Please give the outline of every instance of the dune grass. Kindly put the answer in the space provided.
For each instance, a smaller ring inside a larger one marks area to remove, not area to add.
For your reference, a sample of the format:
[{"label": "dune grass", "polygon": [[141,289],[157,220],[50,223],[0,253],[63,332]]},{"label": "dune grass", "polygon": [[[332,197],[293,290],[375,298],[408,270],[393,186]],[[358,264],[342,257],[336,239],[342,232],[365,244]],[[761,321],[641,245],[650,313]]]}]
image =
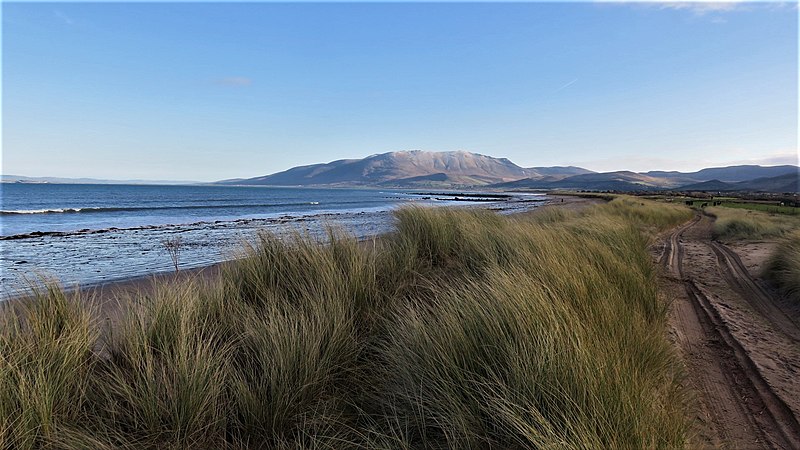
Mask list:
[{"label": "dune grass", "polygon": [[800,217],[786,214],[773,214],[759,211],[721,207],[712,207],[705,210],[716,217],[714,228],[714,237],[718,239],[731,240],[749,240],[779,238],[786,235],[794,230],[800,229]]},{"label": "dune grass", "polygon": [[650,234],[691,218],[688,208],[620,197],[581,213],[505,218],[487,211],[411,208],[397,211],[395,233],[364,243],[334,230],[323,243],[301,234],[285,240],[265,233],[216,279],[161,283],[153,294],[130,298],[131,311],[110,334],[101,336],[81,298],[66,297],[57,287],[41,293],[21,311],[4,310],[0,349],[0,448],[495,448],[580,447],[605,448],[682,447],[687,437],[679,365],[665,336],[665,304],[658,298],[653,264],[646,250]]},{"label": "dune grass", "polygon": [[91,312],[79,298],[67,296],[62,290],[52,286],[33,290],[31,301],[12,311],[5,309],[0,317],[0,447],[23,449],[40,448],[55,440],[65,424],[77,424],[86,416],[89,406],[88,392],[96,360],[93,349],[98,336]]},{"label": "dune grass", "polygon": [[796,303],[800,305],[800,230],[796,230],[788,234],[770,257],[765,268],[764,274],[769,279],[777,286],[781,293]]}]

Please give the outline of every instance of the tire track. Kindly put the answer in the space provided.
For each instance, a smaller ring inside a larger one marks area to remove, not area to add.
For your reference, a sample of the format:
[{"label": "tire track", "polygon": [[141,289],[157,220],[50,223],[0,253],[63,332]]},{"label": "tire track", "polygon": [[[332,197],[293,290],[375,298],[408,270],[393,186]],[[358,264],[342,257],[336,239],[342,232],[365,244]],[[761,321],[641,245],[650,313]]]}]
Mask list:
[{"label": "tire track", "polygon": [[728,370],[726,376],[732,388],[739,393],[740,406],[749,413],[748,418],[760,435],[762,441],[770,444],[772,448],[800,448],[800,426],[786,403],[778,397],[760,374],[755,364],[749,357],[746,351],[730,332],[724,321],[706,295],[692,280],[686,280],[685,284],[687,292],[694,304],[704,326],[706,332],[715,337],[720,344],[724,344],[723,351],[729,357],[721,361]]},{"label": "tire track", "polygon": [[[725,443],[737,447],[800,448],[800,425],[789,407],[768,384],[745,349],[732,333],[707,294],[689,277],[685,277],[684,261],[685,253],[682,241],[683,234],[703,220],[699,214],[693,220],[675,229],[666,239],[661,261],[665,268],[682,283],[691,308],[678,306],[677,326],[684,333],[682,345],[692,366],[690,372],[704,400],[717,433]],[[782,324],[790,333],[798,328],[781,311],[775,312],[769,296],[750,277],[737,255],[720,243],[700,241],[711,247],[728,283],[738,292],[743,292],[748,300],[773,323]]]},{"label": "tire track", "polygon": [[778,307],[775,301],[752,278],[738,255],[725,245],[713,240],[710,245],[714,252],[728,282],[745,300],[787,336],[796,342],[800,342],[800,329],[796,323]]},{"label": "tire track", "polygon": [[661,263],[677,277],[682,278],[682,272],[681,261],[683,257],[683,249],[681,243],[681,238],[684,232],[696,224],[701,220],[701,216],[696,215],[692,220],[680,226],[674,231],[669,236],[665,243],[665,249],[661,258]]}]

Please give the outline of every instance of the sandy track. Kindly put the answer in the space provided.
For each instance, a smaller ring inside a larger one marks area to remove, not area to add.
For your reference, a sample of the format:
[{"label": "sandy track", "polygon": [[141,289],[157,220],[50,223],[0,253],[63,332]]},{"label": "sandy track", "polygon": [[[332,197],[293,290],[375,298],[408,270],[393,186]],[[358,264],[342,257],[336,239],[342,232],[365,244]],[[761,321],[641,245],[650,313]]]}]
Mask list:
[{"label": "sandy track", "polygon": [[739,257],[733,250],[718,242],[712,240],[711,247],[718,258],[718,265],[723,268],[729,284],[736,288],[741,297],[749,301],[751,305],[767,318],[785,334],[796,342],[800,342],[800,329],[795,321],[779,308],[778,303],[756,282],[752,278]]},{"label": "sandy track", "polygon": [[723,244],[711,240],[711,218],[699,216],[674,230],[665,239],[661,261],[669,274],[664,280],[665,287],[673,294],[670,321],[673,335],[686,364],[687,382],[697,396],[694,411],[697,439],[693,444],[714,447],[749,448],[800,448],[800,426],[797,419],[800,408],[800,389],[795,379],[800,368],[800,351],[797,344],[800,333],[795,318],[778,308],[772,298],[749,274],[737,254]]}]

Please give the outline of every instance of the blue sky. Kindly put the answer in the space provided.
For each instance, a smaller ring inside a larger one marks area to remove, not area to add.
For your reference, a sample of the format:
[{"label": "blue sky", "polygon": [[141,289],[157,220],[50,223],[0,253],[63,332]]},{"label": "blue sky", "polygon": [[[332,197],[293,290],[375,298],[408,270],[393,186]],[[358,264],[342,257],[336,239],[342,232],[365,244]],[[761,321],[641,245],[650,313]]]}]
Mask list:
[{"label": "blue sky", "polygon": [[795,4],[761,3],[519,3],[497,4],[444,3],[296,4],[258,3],[3,3],[3,173],[34,176],[208,180],[263,175],[294,166],[398,150],[466,150],[510,159],[523,166],[576,164],[595,170],[691,169],[745,162],[771,164],[797,162],[798,116],[798,12]]}]

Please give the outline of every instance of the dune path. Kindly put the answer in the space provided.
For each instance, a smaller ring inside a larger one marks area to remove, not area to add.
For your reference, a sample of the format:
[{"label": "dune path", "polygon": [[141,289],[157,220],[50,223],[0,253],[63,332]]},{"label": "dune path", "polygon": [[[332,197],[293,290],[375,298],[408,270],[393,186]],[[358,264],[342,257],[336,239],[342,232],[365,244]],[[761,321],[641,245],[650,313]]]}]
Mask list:
[{"label": "dune path", "polygon": [[686,382],[694,396],[692,407],[694,431],[692,446],[731,448],[768,448],[785,449],[800,448],[800,343],[800,329],[797,314],[784,307],[774,294],[749,271],[739,254],[727,245],[712,239],[713,217],[697,214],[692,220],[670,232],[658,248],[660,255],[659,259],[665,270],[662,279],[664,291],[670,293],[670,333],[685,363]]}]

